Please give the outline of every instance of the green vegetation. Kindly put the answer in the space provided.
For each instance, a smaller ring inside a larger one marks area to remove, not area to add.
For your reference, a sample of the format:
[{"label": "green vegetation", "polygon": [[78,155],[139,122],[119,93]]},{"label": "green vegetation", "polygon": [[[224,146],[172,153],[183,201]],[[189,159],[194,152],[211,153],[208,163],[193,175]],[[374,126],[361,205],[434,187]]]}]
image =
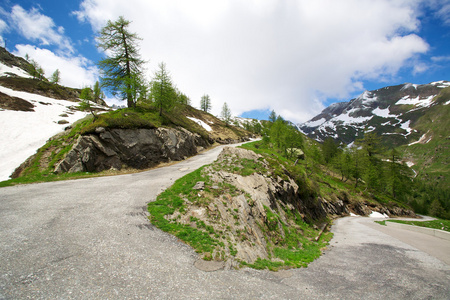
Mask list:
[{"label": "green vegetation", "polygon": [[204,224],[198,223],[196,219],[190,219],[199,227],[195,228],[190,226],[167,220],[164,216],[173,214],[176,211],[183,211],[185,206],[182,196],[187,196],[191,201],[197,197],[193,188],[198,181],[204,181],[207,179],[201,176],[201,171],[203,167],[175,181],[172,187],[160,194],[155,202],[149,203],[148,208],[151,215],[150,219],[153,224],[162,230],[170,233],[189,244],[200,253],[209,253],[210,258],[215,247],[219,246],[219,241],[213,237],[214,231],[209,228]]},{"label": "green vegetation", "polygon": [[[450,232],[450,220],[438,219],[437,220],[425,221],[415,221],[395,220],[387,220],[388,222],[392,222],[404,224],[417,226],[448,231]],[[386,224],[381,224],[384,225]]]}]

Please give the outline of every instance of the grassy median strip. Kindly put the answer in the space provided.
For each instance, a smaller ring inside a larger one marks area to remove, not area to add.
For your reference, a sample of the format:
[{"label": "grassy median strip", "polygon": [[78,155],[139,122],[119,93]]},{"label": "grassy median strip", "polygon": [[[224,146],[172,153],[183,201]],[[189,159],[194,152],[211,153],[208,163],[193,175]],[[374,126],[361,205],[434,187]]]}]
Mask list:
[{"label": "grassy median strip", "polygon": [[413,221],[397,220],[393,220],[377,221],[375,222],[381,225],[386,225],[385,222],[393,222],[402,224],[411,225],[429,228],[442,230],[450,232],[450,220],[436,219],[438,220],[424,221]]}]

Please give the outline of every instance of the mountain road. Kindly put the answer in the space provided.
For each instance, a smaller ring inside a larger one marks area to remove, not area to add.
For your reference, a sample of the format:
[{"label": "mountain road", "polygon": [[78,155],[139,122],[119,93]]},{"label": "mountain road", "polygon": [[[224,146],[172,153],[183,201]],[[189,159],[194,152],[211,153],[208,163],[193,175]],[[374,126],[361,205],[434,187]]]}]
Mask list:
[{"label": "mountain road", "polygon": [[[262,299],[450,299],[450,265],[442,260],[399,239],[369,218],[349,217],[336,220],[332,228],[334,236],[324,254],[306,268],[274,272],[250,269],[203,271],[194,266],[199,257],[191,248],[174,237],[152,226],[148,220],[147,203],[154,201],[159,193],[170,186],[175,180],[216,159],[223,145],[179,163],[135,174],[15,186],[0,189],[0,299]],[[426,243],[441,243],[440,238],[427,238]],[[420,235],[413,239],[420,244]],[[448,247],[449,241],[445,241],[442,247]]]}]

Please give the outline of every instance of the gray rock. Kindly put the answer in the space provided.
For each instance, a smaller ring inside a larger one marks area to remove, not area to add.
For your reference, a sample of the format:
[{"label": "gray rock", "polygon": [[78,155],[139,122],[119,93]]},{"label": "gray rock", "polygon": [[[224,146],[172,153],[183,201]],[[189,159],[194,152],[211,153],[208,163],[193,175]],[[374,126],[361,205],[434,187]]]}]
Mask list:
[{"label": "gray rock", "polygon": [[163,128],[153,129],[106,129],[102,127],[96,128],[95,133],[79,137],[72,149],[60,163],[55,168],[55,173],[72,172],[98,172],[105,170],[114,169],[120,170],[123,166],[138,169],[143,169],[151,167],[161,162],[174,161],[182,160],[190,156],[197,154],[198,147],[209,147],[209,143],[199,136],[182,128],[172,129]]},{"label": "gray rock", "polygon": [[195,190],[203,190],[205,186],[205,182],[201,181],[200,181],[198,182],[197,182],[195,186],[192,188]]}]

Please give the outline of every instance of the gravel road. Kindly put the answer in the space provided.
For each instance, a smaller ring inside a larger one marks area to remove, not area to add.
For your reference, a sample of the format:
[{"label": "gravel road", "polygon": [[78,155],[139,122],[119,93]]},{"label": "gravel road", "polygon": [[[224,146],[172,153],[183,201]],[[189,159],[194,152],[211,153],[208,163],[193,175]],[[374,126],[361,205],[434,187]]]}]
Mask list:
[{"label": "gravel road", "polygon": [[197,269],[194,265],[198,257],[193,250],[173,237],[153,227],[147,220],[146,204],[180,177],[215,159],[223,147],[219,147],[174,165],[136,174],[0,188],[0,299],[261,299],[450,299],[450,265],[378,229],[373,223],[373,219],[353,217],[337,220],[332,228],[335,235],[324,255],[307,268],[275,272],[248,269],[207,272]]}]

